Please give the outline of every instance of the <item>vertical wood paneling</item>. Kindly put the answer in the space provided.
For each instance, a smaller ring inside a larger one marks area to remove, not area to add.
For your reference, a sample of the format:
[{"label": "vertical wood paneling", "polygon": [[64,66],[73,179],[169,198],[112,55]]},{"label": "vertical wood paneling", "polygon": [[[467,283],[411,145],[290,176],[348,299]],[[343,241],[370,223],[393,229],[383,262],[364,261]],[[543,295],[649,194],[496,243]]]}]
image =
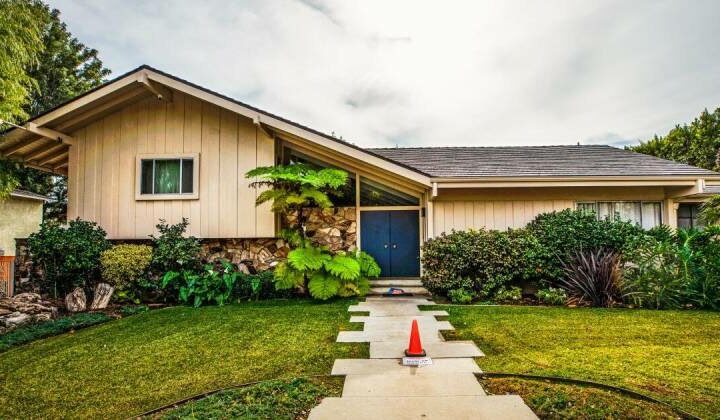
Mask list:
[{"label": "vertical wood paneling", "polygon": [[[165,153],[166,127],[167,122],[166,118],[167,114],[166,111],[167,105],[165,101],[154,101],[150,102],[149,123],[149,141],[148,146],[150,153]],[[153,222],[158,223],[160,219],[168,219],[165,209],[166,202],[161,200],[152,201],[153,213]]]},{"label": "vertical wood paneling", "polygon": [[[188,96],[176,92],[170,105],[152,98],[132,104],[73,133],[79,143],[70,150],[69,163],[69,216],[98,222],[107,232],[110,239],[143,239],[155,232],[155,226],[161,218],[176,224],[183,216],[190,219],[189,234],[200,237],[272,237],[275,233],[275,219],[267,204],[255,209],[256,190],[249,188],[249,182],[243,174],[259,165],[273,165],[275,149],[274,139],[259,131],[251,120]],[[182,152],[199,153],[199,200],[134,200],[137,182],[136,159],[138,154],[159,153],[173,154]]]},{"label": "vertical wood paneling", "polygon": [[102,121],[93,124],[87,127],[86,148],[86,152],[84,161],[86,169],[85,174],[85,183],[84,187],[85,193],[85,202],[84,211],[81,217],[86,220],[95,221],[99,222],[99,197],[97,193],[98,189],[98,180],[102,175],[102,145],[101,141],[102,129]]},{"label": "vertical wood paneling", "polygon": [[248,170],[257,167],[258,130],[251,120],[241,117],[238,129],[237,170],[237,193],[238,207],[240,210],[236,219],[237,223],[237,235],[240,237],[252,237],[257,236],[256,222],[257,218],[257,209],[254,204],[256,197],[256,191],[249,188],[249,182],[244,175]]},{"label": "vertical wood paneling", "polygon": [[444,221],[445,217],[444,213],[445,213],[446,202],[436,202],[434,205],[434,214],[435,212],[434,221],[434,231],[436,235],[440,235],[442,233],[446,231]]},{"label": "vertical wood paneling", "polygon": [[[183,141],[184,123],[184,95],[174,95],[173,102],[166,105],[165,143],[164,150],[165,153],[177,153],[183,151],[184,147]],[[165,206],[165,216],[169,223],[175,224],[181,222],[183,204],[181,200],[169,200],[164,202]]]},{"label": "vertical wood paneling", "polygon": [[100,214],[99,224],[106,230],[109,237],[116,237],[118,230],[118,193],[119,147],[121,129],[120,114],[116,113],[105,118],[102,128],[102,136],[101,140],[102,148],[102,155],[101,162],[102,172],[101,181],[98,187],[97,194],[99,198]]},{"label": "vertical wood paneling", "polygon": [[237,180],[237,173],[240,168],[238,164],[238,115],[222,109],[220,116],[219,151],[219,174],[236,174],[235,177],[228,179],[218,179],[219,187],[219,218],[220,222],[219,227],[218,236],[223,237],[237,237],[238,199],[238,183],[231,180]]},{"label": "vertical wood paneling", "polygon": [[[136,149],[138,154],[150,153],[154,151],[154,147],[151,146],[150,128],[151,122],[151,115],[150,100],[146,100],[138,104],[138,134],[136,144]],[[135,201],[135,208],[136,219],[135,232],[135,238],[145,238],[154,232],[154,226],[157,222],[154,219],[154,203],[147,201]],[[136,188],[135,182],[132,188]]]},{"label": "vertical wood paneling", "polygon": [[138,121],[138,106],[136,104],[122,110],[121,115],[120,144],[119,142],[119,173],[120,181],[118,184],[118,207],[119,208],[117,237],[121,238],[133,238],[135,234],[136,212],[136,203],[134,198],[135,188],[135,157],[137,153]]},{"label": "vertical wood paneling", "polygon": [[219,108],[203,102],[202,111],[203,115],[202,128],[202,143],[200,181],[200,199],[204,207],[201,222],[201,232],[203,237],[210,238],[214,238],[218,237],[219,229],[219,207],[218,203],[219,199],[219,183],[221,182],[219,170],[219,118],[220,112]]},{"label": "vertical wood paneling", "polygon": [[454,229],[458,230],[462,230],[467,226],[465,214],[465,201],[457,201],[452,203],[453,205],[453,225]]},{"label": "vertical wood paneling", "polygon": [[524,226],[541,213],[560,210],[573,207],[573,200],[519,200],[511,201],[486,200],[482,201],[434,201],[433,221],[434,233],[435,237],[442,232],[448,233],[453,229],[457,230],[480,229],[505,230],[509,228],[519,228]]},{"label": "vertical wood paneling", "polygon": [[[256,215],[255,219],[256,233],[256,237],[271,237],[275,236],[275,231],[274,227],[275,221],[275,216],[271,209],[271,203],[267,202],[255,208]],[[256,166],[273,166],[275,157],[275,140],[269,136],[262,130],[256,129],[257,137],[256,151],[257,155]],[[249,188],[249,181],[244,176],[244,171],[240,171],[242,172],[238,178],[240,185],[239,189],[251,191],[253,193],[253,205],[255,199],[260,192]]]},{"label": "vertical wood paneling", "polygon": [[[202,153],[202,148],[201,144],[202,138],[202,103],[197,99],[190,97],[186,97],[184,102],[185,108],[184,118],[183,147],[183,152]],[[183,216],[189,219],[190,224],[188,230],[189,235],[198,237],[202,236],[201,231],[201,207],[200,200],[183,200]],[[201,162],[196,162],[197,165],[201,165]],[[202,172],[202,165],[199,170]]]}]

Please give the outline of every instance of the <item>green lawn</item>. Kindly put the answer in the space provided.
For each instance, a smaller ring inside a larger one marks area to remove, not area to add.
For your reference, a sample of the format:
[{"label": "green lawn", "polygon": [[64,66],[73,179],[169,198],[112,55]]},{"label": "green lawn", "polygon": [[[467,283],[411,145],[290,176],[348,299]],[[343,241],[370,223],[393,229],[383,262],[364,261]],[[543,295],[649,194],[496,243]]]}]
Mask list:
[{"label": "green lawn", "polygon": [[367,346],[335,343],[338,330],[351,329],[347,312],[348,300],[323,303],[293,300],[264,302],[195,309],[180,307],[152,311],[11,349],[0,356],[0,418],[32,417],[37,418],[125,418],[198,393],[233,384],[275,378],[287,379],[307,375],[328,374],[335,358],[367,358]]},{"label": "green lawn", "polygon": [[488,371],[535,374],[583,379],[617,385],[641,392],[671,403],[695,415],[706,418],[720,418],[720,313],[699,311],[652,311],[648,310],[485,306],[468,307],[446,306],[451,322],[457,330],[448,335],[457,339],[474,340],[487,356],[477,360],[483,370]]}]

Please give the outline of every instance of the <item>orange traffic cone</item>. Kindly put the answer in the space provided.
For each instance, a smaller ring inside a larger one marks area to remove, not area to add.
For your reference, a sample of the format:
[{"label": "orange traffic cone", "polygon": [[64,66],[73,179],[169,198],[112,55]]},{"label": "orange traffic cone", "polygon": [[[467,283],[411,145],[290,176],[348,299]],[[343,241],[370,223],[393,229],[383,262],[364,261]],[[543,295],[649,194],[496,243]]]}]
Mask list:
[{"label": "orange traffic cone", "polygon": [[413,320],[411,330],[410,340],[409,344],[409,348],[405,352],[406,357],[425,357],[426,353],[422,347],[419,331],[417,320]]}]

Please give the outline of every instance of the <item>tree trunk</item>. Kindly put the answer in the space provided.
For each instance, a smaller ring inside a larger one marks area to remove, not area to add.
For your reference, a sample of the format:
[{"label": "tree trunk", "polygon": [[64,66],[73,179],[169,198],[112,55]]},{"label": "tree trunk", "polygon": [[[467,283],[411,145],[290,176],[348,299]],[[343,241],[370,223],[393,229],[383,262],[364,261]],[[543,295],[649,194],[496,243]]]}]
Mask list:
[{"label": "tree trunk", "polygon": [[87,302],[86,301],[87,299],[84,290],[80,287],[76,287],[72,292],[67,295],[65,299],[66,309],[71,312],[78,312],[85,311]]},{"label": "tree trunk", "polygon": [[112,295],[114,291],[114,287],[106,283],[98,283],[94,290],[94,295],[90,310],[94,310],[106,308]]}]

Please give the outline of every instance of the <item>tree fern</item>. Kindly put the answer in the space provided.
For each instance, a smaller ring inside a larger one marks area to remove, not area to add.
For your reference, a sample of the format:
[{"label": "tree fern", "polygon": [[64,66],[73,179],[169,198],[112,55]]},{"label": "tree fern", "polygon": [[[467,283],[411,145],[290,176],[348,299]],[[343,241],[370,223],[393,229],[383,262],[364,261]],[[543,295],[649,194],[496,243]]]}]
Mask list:
[{"label": "tree fern", "polygon": [[340,287],[340,280],[336,277],[320,271],[313,275],[308,284],[308,289],[312,297],[317,299],[326,300],[336,295]]},{"label": "tree fern", "polygon": [[337,254],[330,259],[324,262],[324,266],[327,271],[343,280],[354,280],[360,277],[360,263],[352,257],[340,254]]},{"label": "tree fern", "polygon": [[326,253],[319,247],[308,246],[297,248],[289,252],[288,259],[289,264],[295,269],[301,271],[316,270],[320,270],[326,262],[332,259],[330,255]]},{"label": "tree fern", "polygon": [[305,277],[303,273],[294,269],[288,264],[285,262],[281,262],[276,267],[273,274],[275,286],[277,290],[290,289],[295,287],[304,285]]}]

